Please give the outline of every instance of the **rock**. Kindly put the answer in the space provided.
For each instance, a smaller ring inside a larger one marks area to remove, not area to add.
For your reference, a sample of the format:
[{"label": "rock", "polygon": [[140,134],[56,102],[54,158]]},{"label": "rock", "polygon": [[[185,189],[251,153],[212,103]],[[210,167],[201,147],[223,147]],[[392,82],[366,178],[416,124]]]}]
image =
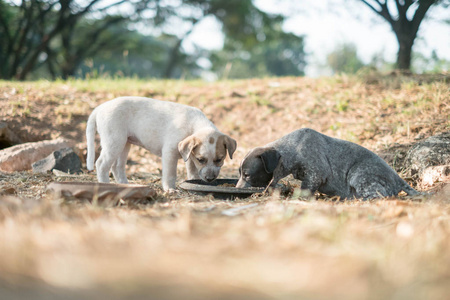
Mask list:
[{"label": "rock", "polygon": [[0,190],[0,195],[12,195],[17,193],[16,189],[15,188],[10,186],[5,186],[7,187],[1,187]]},{"label": "rock", "polygon": [[444,165],[442,166],[435,166],[429,167],[423,170],[421,178],[422,178],[422,185],[427,186],[431,186],[435,184],[437,182],[450,182],[450,165]]},{"label": "rock", "polygon": [[60,138],[55,140],[49,140],[38,142],[25,143],[0,150],[0,171],[6,172],[10,172],[30,170],[33,163],[42,159],[49,155],[54,151],[62,148],[71,147],[72,143],[64,139]]},{"label": "rock", "polygon": [[71,174],[73,174],[81,172],[81,161],[78,155],[74,152],[72,148],[67,147],[59,150],[55,151],[45,158],[36,162],[32,164],[32,168],[34,173],[45,173],[48,171],[57,170]]},{"label": "rock", "polygon": [[[405,164],[409,166],[411,176],[416,176],[422,179],[428,184],[432,181],[440,181],[439,177],[440,177],[447,172],[445,166],[450,165],[450,131],[438,135],[430,137],[413,145],[406,155]],[[440,168],[434,168],[432,167],[443,166]]]}]

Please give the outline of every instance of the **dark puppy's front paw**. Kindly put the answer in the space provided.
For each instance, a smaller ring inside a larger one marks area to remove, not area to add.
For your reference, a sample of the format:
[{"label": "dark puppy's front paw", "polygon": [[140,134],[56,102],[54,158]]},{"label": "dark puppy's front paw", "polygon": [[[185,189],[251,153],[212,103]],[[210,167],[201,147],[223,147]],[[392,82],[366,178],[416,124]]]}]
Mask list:
[{"label": "dark puppy's front paw", "polygon": [[288,182],[287,184],[281,183],[276,183],[278,184],[268,186],[266,189],[266,193],[267,192],[270,194],[277,193],[281,196],[285,197],[289,196],[292,192],[292,188],[290,184]]}]

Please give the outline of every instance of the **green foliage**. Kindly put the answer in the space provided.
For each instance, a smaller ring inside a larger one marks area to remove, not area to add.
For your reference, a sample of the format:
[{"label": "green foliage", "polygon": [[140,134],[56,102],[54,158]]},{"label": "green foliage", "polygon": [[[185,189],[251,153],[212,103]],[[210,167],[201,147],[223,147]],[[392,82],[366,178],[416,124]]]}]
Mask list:
[{"label": "green foliage", "polygon": [[[78,3],[74,0],[46,1],[42,0],[17,2],[0,0],[0,58],[3,63],[0,67],[0,78],[34,79],[41,78],[55,79],[59,78],[80,77],[122,76],[189,78],[200,77],[203,70],[198,63],[200,58],[210,60],[212,65],[211,71],[218,73],[222,78],[226,64],[231,61],[230,77],[248,77],[302,75],[304,66],[303,38],[282,31],[281,27],[284,17],[280,15],[268,14],[258,9],[251,0],[190,0],[170,1],[150,0],[128,3],[129,9],[123,11],[120,0],[112,1],[103,0],[95,1],[91,0]],[[188,37],[198,23],[205,18],[214,16],[221,25],[226,40],[224,49],[212,54],[200,48],[188,53],[182,47],[184,39]],[[114,14],[109,9],[102,9],[102,5],[114,8]],[[145,33],[136,29],[145,27]]]},{"label": "green foliage", "polygon": [[438,57],[437,53],[433,50],[430,56],[427,56],[421,53],[413,52],[413,56],[412,61],[413,59],[412,68],[413,72],[418,73],[440,73],[445,72],[450,70],[450,61]]},{"label": "green foliage", "polygon": [[277,16],[271,17],[266,14],[261,12],[261,17],[262,27],[260,23],[254,24],[257,28],[253,31],[249,30],[252,34],[247,35],[245,39],[239,39],[233,35],[226,36],[224,49],[212,53],[210,59],[213,64],[213,71],[217,73],[220,78],[243,78],[273,76],[299,76],[304,75],[305,60],[304,43],[303,37],[282,31],[281,24],[281,19]]},{"label": "green foliage", "polygon": [[99,50],[92,58],[84,61],[78,70],[77,76],[84,77],[96,70],[101,76],[122,77],[137,77],[141,78],[158,77],[162,77],[165,65],[168,58],[167,54],[169,50],[168,43],[175,38],[168,36],[155,37],[151,36],[145,36],[137,32],[128,30],[125,26],[119,26],[108,29],[103,38],[108,39],[117,37],[118,42],[112,47]]},{"label": "green foliage", "polygon": [[345,73],[354,74],[365,65],[363,63],[360,59],[357,54],[356,45],[349,43],[345,43],[337,46],[327,57],[327,62],[329,66],[332,70],[334,74],[341,73]]}]

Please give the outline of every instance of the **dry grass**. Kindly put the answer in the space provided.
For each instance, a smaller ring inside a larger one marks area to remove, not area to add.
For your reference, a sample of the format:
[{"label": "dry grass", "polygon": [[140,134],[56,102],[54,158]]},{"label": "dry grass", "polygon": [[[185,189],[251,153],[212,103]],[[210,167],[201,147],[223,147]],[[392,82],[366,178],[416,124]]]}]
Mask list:
[{"label": "dry grass", "polygon": [[[69,180],[95,181],[94,174],[86,174],[69,178],[24,173],[0,174],[0,186],[4,195],[0,197],[0,295],[2,299],[95,298],[225,299],[446,299],[450,282],[450,188],[439,183],[429,188],[439,190],[434,196],[413,198],[400,197],[373,201],[336,201],[320,195],[310,198],[299,198],[296,189],[298,182],[288,179],[283,182],[292,186],[289,193],[229,201],[190,195],[184,192],[173,195],[161,194],[153,200],[112,206],[105,204],[95,205],[68,198],[61,199],[45,193],[45,185],[52,181]],[[227,161],[221,175],[236,177],[239,162],[249,148],[264,144],[300,127],[311,127],[333,136],[357,142],[373,150],[384,150],[398,143],[404,144],[450,129],[450,91],[445,79],[429,82],[396,77],[390,79],[367,77],[363,79],[344,77],[318,79],[290,78],[220,82],[214,84],[174,81],[93,81],[18,83],[0,81],[0,117],[19,129],[22,139],[29,140],[60,136],[76,139],[82,149],[85,122],[90,110],[99,103],[116,96],[130,94],[148,96],[198,106],[225,132],[236,138],[239,144],[235,159]],[[129,174],[133,183],[148,184],[160,191],[159,160],[139,149],[133,149]],[[221,211],[251,203],[258,204],[243,210],[235,217],[224,216]],[[179,164],[180,180],[184,178],[184,167]]]}]

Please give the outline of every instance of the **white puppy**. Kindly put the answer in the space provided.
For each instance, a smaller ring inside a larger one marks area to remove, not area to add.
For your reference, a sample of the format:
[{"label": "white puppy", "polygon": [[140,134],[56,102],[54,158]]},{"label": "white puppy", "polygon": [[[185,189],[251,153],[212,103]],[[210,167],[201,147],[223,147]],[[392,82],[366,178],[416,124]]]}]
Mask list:
[{"label": "white puppy", "polygon": [[208,182],[215,180],[219,174],[227,152],[231,158],[236,149],[236,141],[218,130],[215,126],[199,109],[177,103],[141,97],[120,97],[104,103],[95,108],[88,119],[86,131],[87,145],[87,168],[93,171],[95,158],[94,141],[96,128],[100,136],[102,151],[96,163],[98,182],[109,182],[109,171],[111,170],[117,183],[127,183],[125,167],[130,145],[134,144],[142,147],[154,154],[162,157],[162,187],[166,191],[175,189],[175,185],[177,173],[177,160],[182,157],[186,163],[188,179],[201,179]]}]

